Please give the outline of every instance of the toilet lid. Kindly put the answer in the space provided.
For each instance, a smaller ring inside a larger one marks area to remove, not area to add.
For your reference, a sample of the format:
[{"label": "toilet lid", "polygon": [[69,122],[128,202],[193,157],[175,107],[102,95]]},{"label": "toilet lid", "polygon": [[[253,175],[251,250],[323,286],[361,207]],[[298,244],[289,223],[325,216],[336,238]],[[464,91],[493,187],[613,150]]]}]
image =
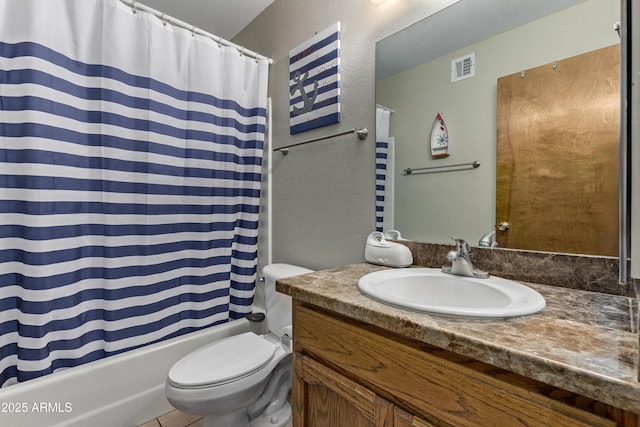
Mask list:
[{"label": "toilet lid", "polygon": [[240,377],[248,375],[263,368],[273,357],[276,350],[276,345],[264,339],[252,332],[248,332],[220,340],[199,349],[179,360],[169,371],[168,379],[173,385],[181,387],[198,387],[211,386],[227,382]]}]

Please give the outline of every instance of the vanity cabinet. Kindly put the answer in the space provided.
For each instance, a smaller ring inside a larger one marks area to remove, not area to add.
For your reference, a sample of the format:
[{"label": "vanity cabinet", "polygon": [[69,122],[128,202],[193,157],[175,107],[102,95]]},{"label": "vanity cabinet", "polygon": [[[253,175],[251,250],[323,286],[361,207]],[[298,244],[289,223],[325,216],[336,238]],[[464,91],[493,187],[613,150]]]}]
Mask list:
[{"label": "vanity cabinet", "polygon": [[410,427],[432,427],[435,426],[401,409],[374,392],[316,361],[312,358],[298,352],[294,365],[295,385],[294,395],[302,397],[294,400],[296,406],[295,410],[299,417],[295,425],[302,425],[306,427],[327,427],[346,426],[369,427],[381,426]]},{"label": "vanity cabinet", "polygon": [[527,378],[427,344],[390,333],[380,328],[356,321],[294,300],[294,382],[293,387],[294,427],[342,427],[395,426],[399,427],[450,426],[638,426],[638,415]]},{"label": "vanity cabinet", "polygon": [[353,425],[362,427],[391,426],[393,414],[393,405],[389,402],[368,389],[328,368],[308,357],[298,353],[295,366],[296,389],[295,393],[303,398],[294,401],[296,405],[301,405],[295,412],[303,414],[305,422],[296,424],[309,427]]}]

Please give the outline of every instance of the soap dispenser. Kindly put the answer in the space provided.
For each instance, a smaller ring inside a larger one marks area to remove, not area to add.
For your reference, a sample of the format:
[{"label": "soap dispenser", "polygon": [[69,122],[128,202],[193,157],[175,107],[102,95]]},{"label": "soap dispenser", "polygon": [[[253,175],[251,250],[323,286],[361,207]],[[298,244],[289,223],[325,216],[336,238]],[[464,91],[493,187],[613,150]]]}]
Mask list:
[{"label": "soap dispenser", "polygon": [[413,263],[413,258],[411,252],[408,247],[399,243],[387,241],[384,237],[383,233],[379,232],[371,232],[367,239],[365,249],[365,259],[369,262],[375,264],[393,267],[407,267]]}]

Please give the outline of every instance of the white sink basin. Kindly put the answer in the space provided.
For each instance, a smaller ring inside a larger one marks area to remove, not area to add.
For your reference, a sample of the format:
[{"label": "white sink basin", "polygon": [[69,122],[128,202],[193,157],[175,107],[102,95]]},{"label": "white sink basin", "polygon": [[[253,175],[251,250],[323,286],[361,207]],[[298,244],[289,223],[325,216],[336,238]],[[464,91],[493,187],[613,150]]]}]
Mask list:
[{"label": "white sink basin", "polygon": [[523,316],[538,313],[546,307],[545,299],[536,291],[522,284],[509,280],[492,276],[486,279],[482,279],[446,274],[435,268],[408,268],[378,271],[363,276],[358,283],[358,289],[366,296],[383,303],[410,310],[443,315],[484,318],[502,318]]}]

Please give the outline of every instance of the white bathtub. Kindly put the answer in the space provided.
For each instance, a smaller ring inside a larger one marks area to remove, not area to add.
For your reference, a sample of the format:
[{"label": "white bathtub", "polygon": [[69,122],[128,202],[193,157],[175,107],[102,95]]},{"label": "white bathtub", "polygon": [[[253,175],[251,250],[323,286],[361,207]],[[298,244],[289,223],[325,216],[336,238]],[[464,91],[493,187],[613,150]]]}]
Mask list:
[{"label": "white bathtub", "polygon": [[251,330],[259,333],[260,324],[253,325],[245,319],[241,319],[118,355],[19,384],[0,389],[0,426],[23,427],[45,426],[50,427],[62,426],[123,427],[136,426],[172,410],[164,394],[164,383],[170,367],[181,357],[197,348],[222,338]]}]

